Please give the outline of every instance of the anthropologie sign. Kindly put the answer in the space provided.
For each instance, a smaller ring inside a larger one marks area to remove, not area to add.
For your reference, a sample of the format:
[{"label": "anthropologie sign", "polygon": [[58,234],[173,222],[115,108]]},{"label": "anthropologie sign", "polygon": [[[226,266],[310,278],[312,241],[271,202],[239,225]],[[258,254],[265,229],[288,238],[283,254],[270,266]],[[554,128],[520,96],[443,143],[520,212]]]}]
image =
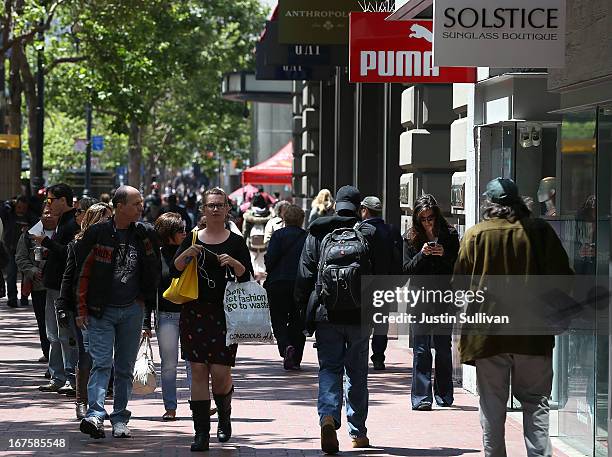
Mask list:
[{"label": "anthropologie sign", "polygon": [[377,12],[391,10],[391,2],[387,0],[279,0],[279,42],[285,44],[293,44],[346,45],[348,42],[349,14],[353,11]]},{"label": "anthropologie sign", "polygon": [[565,63],[565,40],[566,0],[434,0],[434,38],[433,49],[435,66],[474,66],[511,68],[524,67],[544,68],[549,67],[563,67]]},{"label": "anthropologie sign", "polygon": [[433,65],[432,50],[432,20],[386,21],[387,13],[350,13],[350,30],[349,81],[355,83],[471,83],[476,81],[476,68],[437,67]]}]

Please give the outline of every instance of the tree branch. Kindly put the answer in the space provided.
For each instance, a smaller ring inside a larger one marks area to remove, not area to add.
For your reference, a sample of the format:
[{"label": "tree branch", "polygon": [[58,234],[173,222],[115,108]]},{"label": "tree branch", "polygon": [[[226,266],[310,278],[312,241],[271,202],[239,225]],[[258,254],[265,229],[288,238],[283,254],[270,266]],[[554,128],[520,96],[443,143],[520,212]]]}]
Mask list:
[{"label": "tree branch", "polygon": [[73,57],[65,57],[56,59],[46,66],[44,72],[45,75],[49,74],[56,66],[66,63],[76,63],[84,61],[89,58],[85,56],[75,56]]},{"label": "tree branch", "polygon": [[4,55],[15,44],[27,43],[33,40],[37,33],[42,32],[49,29],[50,26],[56,12],[57,8],[67,0],[56,0],[51,6],[48,11],[48,15],[45,21],[41,24],[37,24],[33,29],[28,32],[3,42],[3,45],[0,49],[0,55]]}]

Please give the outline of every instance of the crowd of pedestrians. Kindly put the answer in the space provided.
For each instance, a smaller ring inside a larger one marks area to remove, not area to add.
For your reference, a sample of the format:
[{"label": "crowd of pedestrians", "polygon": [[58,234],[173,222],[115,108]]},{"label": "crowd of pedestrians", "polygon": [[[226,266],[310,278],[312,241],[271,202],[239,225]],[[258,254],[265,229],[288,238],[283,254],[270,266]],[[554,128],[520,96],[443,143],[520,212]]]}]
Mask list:
[{"label": "crowd of pedestrians", "polygon": [[[31,296],[49,381],[38,390],[74,397],[81,431],[94,439],[105,438],[104,420],[110,419],[114,438],[130,437],[128,404],[132,393],[134,367],[141,338],[156,335],[159,344],[164,421],[176,420],[178,359],[186,362],[195,435],[191,451],[209,450],[212,413],[218,413],[217,440],[222,443],[230,441],[233,391],[232,368],[236,363],[238,345],[226,345],[227,326],[223,303],[227,281],[260,280],[267,291],[272,326],[283,368],[289,371],[299,372],[307,335],[314,335],[319,365],[317,406],[323,452],[331,455],[340,451],[337,433],[345,404],[348,431],[355,449],[371,445],[367,430],[369,347],[371,337],[373,369],[385,370],[388,324],[373,324],[360,298],[363,275],[390,276],[405,275],[417,281],[429,279],[428,288],[444,290],[452,286],[453,275],[469,276],[476,282],[485,275],[572,274],[566,253],[550,225],[531,216],[512,180],[498,179],[488,183],[482,222],[469,229],[461,241],[432,195],[423,195],[416,200],[409,230],[404,234],[383,220],[383,204],[377,196],[362,196],[358,188],[343,185],[334,196],[325,188],[315,197],[308,215],[302,208],[259,191],[253,195],[242,212],[221,188],[208,189],[200,197],[188,192],[183,205],[175,194],[162,199],[156,186],[146,198],[134,187],[122,186],[97,200],[86,196],[76,201],[68,184],[49,186],[40,218],[22,196],[3,205],[0,214],[9,308],[18,306],[18,277],[21,273],[21,305],[26,307]],[[506,337],[463,334],[460,348],[461,362],[476,365],[485,456],[505,456],[504,425],[509,384],[523,406],[525,439],[528,456],[551,456],[548,432],[548,399],[551,395],[553,338],[549,336]],[[412,410],[431,411],[434,401],[441,408],[454,404],[450,328],[414,324],[410,330],[413,343]],[[194,261],[198,279],[198,298],[179,305],[163,297],[165,289]],[[549,272],[536,271],[533,251],[550,260]],[[113,411],[107,416],[105,399],[113,396]]]}]

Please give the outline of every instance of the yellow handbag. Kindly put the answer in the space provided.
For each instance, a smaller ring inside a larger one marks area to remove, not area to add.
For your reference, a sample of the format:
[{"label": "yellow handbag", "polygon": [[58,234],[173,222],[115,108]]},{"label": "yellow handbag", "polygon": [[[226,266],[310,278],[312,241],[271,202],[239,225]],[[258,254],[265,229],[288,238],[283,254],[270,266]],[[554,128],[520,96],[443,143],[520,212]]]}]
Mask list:
[{"label": "yellow handbag", "polygon": [[[198,299],[198,287],[197,264],[197,259],[192,259],[179,278],[173,278],[170,287],[162,294],[164,298],[176,304],[181,304]],[[192,241],[192,245],[195,244],[199,230],[195,229],[193,232]]]}]

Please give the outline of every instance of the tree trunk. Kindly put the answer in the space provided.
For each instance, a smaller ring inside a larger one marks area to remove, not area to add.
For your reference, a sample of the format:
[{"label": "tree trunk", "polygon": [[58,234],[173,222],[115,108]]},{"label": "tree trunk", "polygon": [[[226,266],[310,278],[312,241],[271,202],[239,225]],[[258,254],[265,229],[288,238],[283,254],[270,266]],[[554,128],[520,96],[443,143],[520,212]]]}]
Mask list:
[{"label": "tree trunk", "polygon": [[[22,126],[21,103],[23,88],[20,75],[20,68],[19,55],[13,49],[9,61],[9,96],[7,106],[7,112],[8,134],[21,135]],[[1,152],[6,156],[0,171],[0,199],[8,199],[13,197],[21,192],[20,178],[21,176],[21,147],[15,150],[9,150]]]},{"label": "tree trunk", "polygon": [[[30,173],[37,170],[41,170],[38,154],[37,154],[40,138],[38,126],[38,97],[36,85],[36,80],[31,71],[23,45],[20,45],[13,49],[13,52],[16,53],[18,58],[25,97],[28,117],[28,144],[30,155]],[[30,176],[32,184],[33,176]]]},{"label": "tree trunk", "polygon": [[159,159],[158,155],[150,151],[149,152],[147,163],[145,181],[145,193],[149,193],[154,176],[157,176],[157,163]]},{"label": "tree trunk", "polygon": [[133,120],[130,123],[129,139],[128,144],[129,149],[128,152],[128,184],[140,190],[142,184],[141,175],[142,153],[142,130],[137,121]]}]

